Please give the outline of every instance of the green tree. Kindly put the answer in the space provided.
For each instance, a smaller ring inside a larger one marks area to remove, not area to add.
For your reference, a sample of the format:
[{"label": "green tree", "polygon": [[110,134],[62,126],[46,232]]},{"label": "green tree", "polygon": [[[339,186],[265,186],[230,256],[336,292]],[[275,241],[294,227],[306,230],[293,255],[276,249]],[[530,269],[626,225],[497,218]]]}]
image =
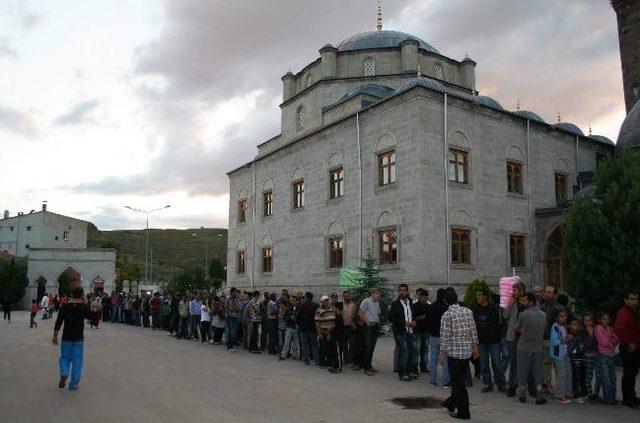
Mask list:
[{"label": "green tree", "polygon": [[578,311],[611,312],[619,307],[626,291],[637,287],[640,277],[640,151],[626,151],[618,156],[608,159],[599,166],[595,179],[595,198],[575,199],[570,207],[562,230],[565,268],[565,279],[567,292],[573,297]]},{"label": "green tree", "polygon": [[376,261],[369,250],[362,266],[357,268],[362,273],[361,283],[354,291],[354,301],[359,302],[364,298],[366,293],[377,287],[380,292],[380,308],[382,313],[382,317],[385,321],[386,319],[388,308],[392,300],[392,293],[386,278],[380,276]]},{"label": "green tree", "polygon": [[221,280],[222,281],[226,281],[226,274],[225,265],[223,261],[218,257],[214,257],[210,262],[209,271],[209,277],[213,279]]},{"label": "green tree", "polygon": [[58,277],[58,295],[61,296],[66,295],[70,297],[71,295],[71,285],[73,278],[71,271],[66,270]]},{"label": "green tree", "polygon": [[0,299],[7,297],[13,301],[15,301],[23,297],[25,293],[28,281],[27,276],[27,262],[23,259],[17,259],[15,258],[7,261],[0,261]]},{"label": "green tree", "polygon": [[492,292],[489,286],[484,279],[479,278],[475,279],[468,285],[464,295],[463,301],[465,305],[470,308],[474,308],[476,305],[476,293],[479,291],[485,292],[489,297],[492,293]]}]

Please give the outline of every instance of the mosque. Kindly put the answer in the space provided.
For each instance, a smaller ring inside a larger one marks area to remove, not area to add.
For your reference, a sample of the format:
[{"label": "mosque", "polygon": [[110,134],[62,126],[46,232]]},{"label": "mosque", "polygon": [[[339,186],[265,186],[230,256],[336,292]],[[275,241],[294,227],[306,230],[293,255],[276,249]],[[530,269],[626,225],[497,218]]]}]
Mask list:
[{"label": "mosque", "polygon": [[[563,283],[562,235],[559,229],[571,199],[589,190],[598,163],[615,152],[615,143],[603,136],[587,134],[571,122],[547,122],[531,110],[506,110],[499,101],[477,92],[476,63],[469,56],[459,60],[446,56],[425,40],[404,32],[383,29],[380,13],[376,30],[353,35],[337,44],[322,46],[317,59],[296,73],[284,73],[280,134],[259,144],[256,158],[229,172],[230,194],[228,233],[228,285],[243,289],[276,290],[283,288],[328,292],[337,290],[341,268],[361,265],[363,258],[370,254],[377,260],[381,274],[395,284],[463,287],[476,277],[496,284],[500,277],[516,273],[527,283]],[[618,145],[638,146],[640,110],[637,103],[622,129]],[[627,42],[638,43],[632,36]]]}]

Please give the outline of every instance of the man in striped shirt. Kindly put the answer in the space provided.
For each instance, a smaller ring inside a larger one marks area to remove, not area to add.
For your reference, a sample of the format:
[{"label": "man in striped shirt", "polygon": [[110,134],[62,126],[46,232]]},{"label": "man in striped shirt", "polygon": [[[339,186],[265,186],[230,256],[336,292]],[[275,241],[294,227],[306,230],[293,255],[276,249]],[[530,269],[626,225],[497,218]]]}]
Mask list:
[{"label": "man in striped shirt", "polygon": [[[442,315],[440,334],[440,355],[439,360],[442,364],[446,358],[447,360],[451,382],[451,396],[440,404],[450,411],[452,417],[462,419],[470,419],[468,394],[466,388],[466,380],[469,367],[469,358],[478,358],[478,341],[476,327],[471,310],[458,304],[457,293],[450,287],[445,290],[444,299],[449,306],[448,310]],[[453,412],[457,407],[457,413]]]}]

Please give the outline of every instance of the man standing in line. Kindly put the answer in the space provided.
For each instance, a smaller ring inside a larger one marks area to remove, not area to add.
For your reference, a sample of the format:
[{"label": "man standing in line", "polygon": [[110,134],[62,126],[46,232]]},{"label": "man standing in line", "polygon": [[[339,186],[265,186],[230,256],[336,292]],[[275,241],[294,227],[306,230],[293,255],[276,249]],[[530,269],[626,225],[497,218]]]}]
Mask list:
[{"label": "man standing in line", "polygon": [[333,307],[330,304],[330,297],[324,294],[320,299],[319,307],[316,309],[314,318],[318,343],[318,356],[321,366],[328,366],[331,372],[336,373],[338,368],[337,352],[337,348],[334,329],[335,329],[335,315]]},{"label": "man standing in line", "polygon": [[519,399],[520,403],[526,403],[526,390],[528,383],[528,379],[532,376],[535,387],[536,404],[541,405],[547,403],[542,392],[542,380],[544,353],[543,354],[544,334],[546,323],[546,317],[537,304],[534,293],[527,293],[520,297],[520,303],[524,310],[519,314],[515,328],[520,334],[517,346],[517,377],[520,390]]},{"label": "man standing in line", "polygon": [[[431,304],[428,310],[427,317],[429,336],[429,342],[430,356],[429,360],[430,370],[430,386],[435,387],[437,384],[438,364],[439,362],[438,358],[440,354],[440,339],[441,319],[443,314],[447,311],[448,307],[444,299],[445,288],[441,288],[437,290],[435,303]],[[446,361],[442,363],[443,375],[443,386],[448,386],[450,382],[448,364]]]},{"label": "man standing in line", "polygon": [[268,353],[271,355],[278,355],[278,307],[276,303],[277,298],[275,293],[270,293],[267,305],[267,316],[266,314],[267,322],[266,328],[267,330],[267,337],[266,335]]},{"label": "man standing in line", "polygon": [[159,297],[159,293],[155,292],[153,296],[149,302],[152,321],[152,331],[160,327],[160,315],[161,301]]},{"label": "man standing in line", "polygon": [[238,326],[238,318],[240,311],[240,307],[237,296],[238,296],[238,291],[235,287],[231,287],[229,297],[226,301],[224,307],[226,329],[227,345],[227,350],[230,352],[236,352],[236,330]]},{"label": "man standing in line", "polygon": [[507,327],[506,339],[508,347],[509,361],[508,387],[507,392],[507,397],[514,397],[516,394],[518,381],[517,380],[517,347],[519,336],[516,330],[518,316],[523,309],[520,303],[520,299],[524,294],[526,289],[524,283],[520,282],[513,287],[510,300],[507,306],[503,312]]},{"label": "man standing in line", "polygon": [[[442,317],[440,335],[440,362],[448,361],[449,371],[451,379],[451,396],[440,404],[450,411],[452,417],[460,419],[470,419],[469,402],[468,393],[466,387],[467,375],[469,371],[469,358],[478,358],[478,339],[473,314],[471,310],[458,304],[457,293],[450,287],[445,290],[444,300],[449,307]],[[458,413],[453,413],[456,408]]]},{"label": "man standing in line", "polygon": [[622,359],[623,373],[621,385],[623,396],[623,404],[633,408],[638,408],[640,405],[640,399],[636,396],[635,386],[636,378],[638,374],[640,362],[640,324],[638,312],[639,296],[637,291],[632,291],[627,293],[624,300],[625,306],[619,310],[616,316],[615,331],[620,340],[620,355]]},{"label": "man standing in line", "polygon": [[252,298],[247,306],[249,311],[248,312],[250,321],[249,332],[248,350],[251,352],[256,354],[261,353],[259,346],[260,334],[259,330],[260,330],[262,318],[261,311],[260,292],[255,290],[252,294]]},{"label": "man standing in line", "polygon": [[540,308],[546,315],[546,327],[544,335],[544,363],[543,384],[548,390],[551,386],[552,361],[549,356],[549,346],[551,331],[551,327],[555,321],[556,314],[560,311],[565,309],[557,301],[558,288],[550,284],[545,287],[544,294],[544,298],[540,304]]},{"label": "man standing in line", "polygon": [[189,308],[190,330],[190,339],[197,340],[199,339],[198,333],[199,331],[201,312],[201,307],[202,303],[198,297],[192,294],[192,297],[189,302]]},{"label": "man standing in line", "polygon": [[373,357],[380,330],[380,317],[381,311],[379,302],[380,296],[380,291],[375,288],[371,290],[370,296],[361,302],[359,312],[359,317],[363,323],[363,365],[365,372],[368,376],[372,376],[379,371],[373,367],[372,362]]},{"label": "man standing in line", "polygon": [[478,336],[479,346],[480,363],[482,379],[485,386],[481,392],[485,393],[493,391],[494,387],[493,381],[494,379],[499,392],[505,392],[505,387],[506,383],[503,369],[500,364],[500,340],[501,330],[503,323],[502,313],[498,305],[489,301],[488,287],[486,290],[480,290],[476,292],[476,306],[473,311]]},{"label": "man standing in line", "polygon": [[300,346],[302,355],[302,359],[307,365],[310,364],[310,349],[317,366],[321,364],[319,357],[317,343],[317,338],[315,324],[315,313],[319,306],[317,303],[313,302],[313,293],[309,292],[305,292],[305,301],[298,309],[298,326],[300,333]]},{"label": "man standing in line", "polygon": [[342,313],[344,325],[342,335],[340,340],[342,353],[344,358],[344,364],[350,364],[355,365],[355,361],[353,358],[355,351],[355,335],[356,325],[355,306],[351,299],[351,292],[347,290],[342,292],[343,300],[343,308]]},{"label": "man standing in line", "polygon": [[419,370],[422,375],[428,373],[428,351],[429,335],[427,321],[427,315],[429,306],[428,299],[429,294],[427,289],[422,288],[417,290],[418,300],[412,306],[412,310],[413,318],[416,323],[414,330],[414,349],[411,367],[411,372],[417,375]]},{"label": "man standing in line", "polygon": [[89,310],[87,306],[84,302],[84,292],[82,287],[76,287],[72,289],[72,297],[65,306],[61,308],[55,323],[52,341],[53,345],[58,345],[58,334],[60,329],[64,324],[61,347],[61,355],[59,360],[60,374],[60,378],[58,386],[60,389],[64,389],[71,368],[71,380],[69,386],[69,390],[74,390],[78,389],[82,373],[83,359],[83,339],[84,321],[89,315]]},{"label": "man standing in line", "polygon": [[391,321],[393,328],[393,334],[398,354],[397,359],[397,366],[399,379],[406,382],[413,380],[411,365],[413,354],[413,331],[416,323],[413,319],[411,303],[408,297],[408,286],[405,284],[400,284],[397,289],[398,297],[391,305],[389,320]]}]

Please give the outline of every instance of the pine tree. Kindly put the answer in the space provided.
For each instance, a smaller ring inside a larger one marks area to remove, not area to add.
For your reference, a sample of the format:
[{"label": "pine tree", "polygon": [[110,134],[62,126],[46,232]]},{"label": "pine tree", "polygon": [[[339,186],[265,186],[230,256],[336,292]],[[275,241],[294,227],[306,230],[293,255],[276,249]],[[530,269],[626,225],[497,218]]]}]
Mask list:
[{"label": "pine tree", "polygon": [[365,294],[375,288],[379,290],[380,294],[380,307],[383,320],[386,320],[387,309],[392,301],[392,292],[388,285],[388,281],[385,277],[380,276],[376,261],[373,257],[371,251],[369,250],[362,266],[357,268],[361,274],[361,283],[354,291],[355,302],[358,303],[365,298]]}]

